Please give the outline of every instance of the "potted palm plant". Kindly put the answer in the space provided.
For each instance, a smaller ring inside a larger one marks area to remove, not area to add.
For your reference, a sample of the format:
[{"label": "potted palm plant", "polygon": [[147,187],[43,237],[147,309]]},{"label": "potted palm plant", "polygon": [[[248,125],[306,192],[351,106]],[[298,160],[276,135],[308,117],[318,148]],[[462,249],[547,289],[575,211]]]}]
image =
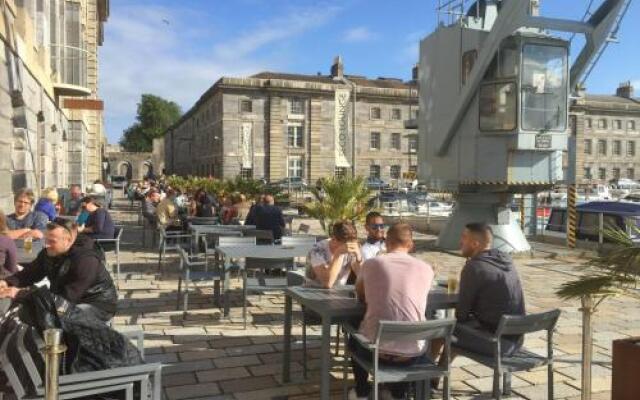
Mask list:
[{"label": "potted palm plant", "polygon": [[596,257],[587,264],[585,274],[574,280],[563,284],[556,293],[561,299],[581,299],[581,311],[583,315],[582,360],[582,400],[590,400],[591,396],[592,333],[591,316],[598,310],[598,306],[607,299],[613,296],[618,296],[636,288],[638,279],[640,275],[640,244],[632,239],[640,236],[640,229],[636,226],[629,226],[627,231],[619,229],[606,229],[604,234],[612,244],[611,248]]}]

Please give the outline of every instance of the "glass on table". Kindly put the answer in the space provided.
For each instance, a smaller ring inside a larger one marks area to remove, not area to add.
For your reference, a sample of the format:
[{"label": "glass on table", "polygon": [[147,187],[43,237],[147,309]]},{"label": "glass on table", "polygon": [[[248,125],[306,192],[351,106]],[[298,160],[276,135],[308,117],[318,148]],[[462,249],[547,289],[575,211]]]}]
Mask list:
[{"label": "glass on table", "polygon": [[32,237],[26,237],[24,240],[23,245],[24,249],[27,254],[31,254],[33,247]]}]

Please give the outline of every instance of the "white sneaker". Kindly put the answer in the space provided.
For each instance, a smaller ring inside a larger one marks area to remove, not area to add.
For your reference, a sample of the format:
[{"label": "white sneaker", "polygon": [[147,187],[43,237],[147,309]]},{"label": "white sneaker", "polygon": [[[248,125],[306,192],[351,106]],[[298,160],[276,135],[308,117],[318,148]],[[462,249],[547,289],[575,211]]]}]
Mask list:
[{"label": "white sneaker", "polygon": [[348,393],[348,400],[368,400],[368,398],[367,396],[363,397],[358,397],[356,392],[355,389],[356,388],[351,388]]}]

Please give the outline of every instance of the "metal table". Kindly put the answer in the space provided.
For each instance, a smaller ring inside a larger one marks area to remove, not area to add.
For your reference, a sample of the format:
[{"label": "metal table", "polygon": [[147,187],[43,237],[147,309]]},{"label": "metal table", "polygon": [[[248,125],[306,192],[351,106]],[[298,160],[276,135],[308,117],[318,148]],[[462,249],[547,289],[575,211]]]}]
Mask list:
[{"label": "metal table", "polygon": [[[231,259],[248,258],[266,260],[291,260],[298,257],[306,257],[312,246],[313,245],[298,245],[294,246],[272,245],[251,245],[247,246],[219,246],[214,250],[224,257],[224,281],[223,285],[224,291],[224,316],[228,316],[229,312],[229,300],[228,296],[229,290],[230,272],[229,263]],[[247,265],[243,269],[243,298],[246,299],[246,269],[261,270],[272,267],[268,265],[253,264]],[[243,307],[244,322],[246,328],[246,308]]]},{"label": "metal table", "polygon": [[191,224],[189,227],[194,237],[194,242],[196,246],[199,244],[200,235],[205,234],[216,234],[223,235],[230,232],[240,232],[244,234],[248,231],[256,230],[256,227],[253,225],[203,225]]},{"label": "metal table", "polygon": [[[364,314],[365,309],[364,305],[355,299],[353,286],[345,286],[337,289],[323,289],[300,287],[290,287],[285,292],[284,352],[283,359],[283,382],[290,382],[291,344],[292,314],[292,304],[294,299],[302,306],[320,315],[322,319],[321,370],[321,386],[320,399],[329,400],[330,396],[330,342],[331,338],[330,329],[332,324],[344,322],[357,318],[361,318]],[[429,293],[427,314],[430,310],[448,308],[457,305],[458,294],[448,294],[446,289],[432,288]]]},{"label": "metal table", "polygon": [[40,251],[44,248],[43,240],[32,240],[32,251],[28,254],[24,249],[24,244],[23,240],[16,240],[15,242],[17,249],[17,264],[24,264],[32,262],[36,257]]}]

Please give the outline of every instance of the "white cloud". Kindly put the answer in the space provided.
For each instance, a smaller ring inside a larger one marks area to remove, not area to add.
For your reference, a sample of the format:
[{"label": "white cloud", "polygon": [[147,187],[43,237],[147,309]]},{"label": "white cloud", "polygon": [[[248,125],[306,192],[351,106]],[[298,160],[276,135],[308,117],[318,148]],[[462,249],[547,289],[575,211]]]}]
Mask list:
[{"label": "white cloud", "polygon": [[142,93],[152,93],[177,102],[185,112],[221,76],[245,76],[267,69],[283,68],[288,60],[279,53],[278,57],[255,56],[257,51],[270,44],[297,36],[328,21],[338,10],[334,7],[324,7],[320,9],[298,9],[283,17],[268,21],[240,35],[238,39],[223,45],[215,45],[216,41],[222,40],[208,21],[204,21],[195,12],[174,7],[141,6],[122,3],[112,9],[112,13],[106,25],[105,43],[100,50],[100,95],[105,101],[106,132],[110,143],[117,142],[125,128],[134,122],[137,103]]},{"label": "white cloud", "polygon": [[367,41],[375,38],[375,34],[366,27],[355,27],[350,29],[345,32],[343,40],[350,43],[361,42]]}]

